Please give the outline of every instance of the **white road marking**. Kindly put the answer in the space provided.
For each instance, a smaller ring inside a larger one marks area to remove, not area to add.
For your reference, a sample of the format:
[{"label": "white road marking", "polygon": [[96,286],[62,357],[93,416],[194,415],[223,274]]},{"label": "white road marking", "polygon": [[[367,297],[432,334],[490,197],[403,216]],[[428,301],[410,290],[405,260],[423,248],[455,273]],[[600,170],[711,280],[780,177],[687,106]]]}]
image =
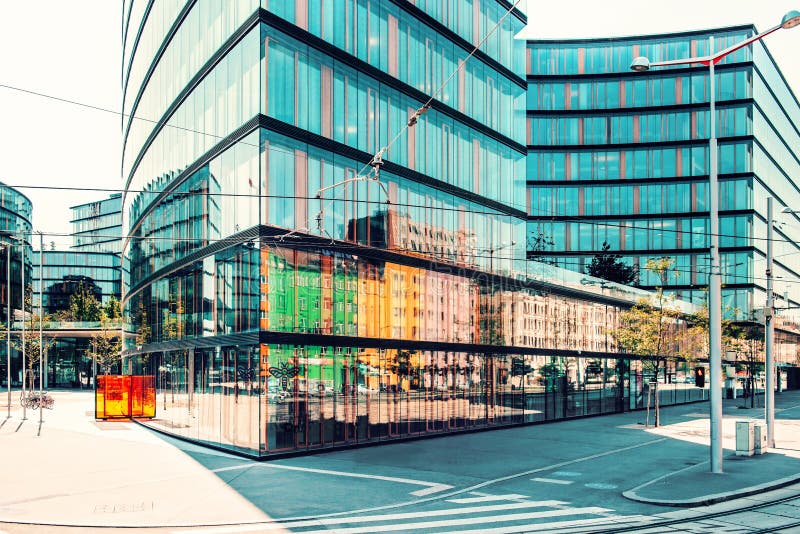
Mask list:
[{"label": "white road marking", "polygon": [[467,530],[451,531],[450,534],[511,534],[536,532],[553,529],[560,529],[552,532],[567,532],[563,529],[570,529],[571,532],[575,527],[588,526],[594,526],[610,524],[609,526],[621,526],[629,523],[647,521],[652,521],[653,517],[637,515],[633,516],[607,515],[601,518],[536,523],[523,525],[507,526],[491,528],[483,528],[472,530]]},{"label": "white road marking", "polygon": [[552,473],[553,476],[562,477],[577,477],[581,476],[581,473],[572,471],[557,471]]},{"label": "white road marking", "polygon": [[612,490],[617,488],[617,485],[612,484],[600,483],[586,483],[588,484],[584,484],[584,486],[591,489],[608,490]]},{"label": "white road marking", "polygon": [[[220,534],[258,530],[274,530],[282,528],[293,528],[317,526],[362,523],[423,518],[491,512],[495,512],[528,508],[554,507],[569,504],[563,501],[549,500],[534,502],[522,502],[498,505],[492,505],[414,512],[410,512],[364,516],[354,516],[281,522],[233,526],[207,530],[203,530],[203,534]],[[188,530],[179,530],[174,533],[187,534],[193,531]]]},{"label": "white road marking", "polygon": [[[562,509],[540,512],[532,512],[516,514],[488,516],[468,518],[408,523],[381,525],[374,525],[362,527],[344,528],[336,529],[336,534],[363,534],[377,532],[387,532],[403,530],[424,529],[429,529],[505,521],[515,521],[572,515],[591,514],[597,514],[612,511],[606,508],[594,507],[587,507],[583,508]],[[330,530],[309,531],[303,534],[331,534]],[[285,525],[291,529],[293,525]],[[536,525],[529,525],[529,532],[531,526],[536,527]]]},{"label": "white road marking", "polygon": [[452,485],[403,478],[346,472],[291,466],[271,463],[257,463],[243,464],[215,469],[211,472],[220,472],[251,468],[252,467],[260,467],[313,473],[345,477],[369,479],[422,486],[425,486],[425,489],[414,491],[410,495],[424,496],[454,488]]},{"label": "white road marking", "polygon": [[519,494],[508,494],[504,495],[488,495],[477,497],[454,499],[448,499],[447,502],[459,504],[465,504],[494,501],[507,500],[519,500],[528,498],[528,496]]},{"label": "white road marking", "polygon": [[[416,496],[424,496],[454,488],[450,485],[430,483],[430,487],[412,492],[409,494]],[[412,483],[411,481],[406,483]]]},{"label": "white road marking", "polygon": [[566,485],[573,484],[574,481],[568,480],[553,479],[545,478],[541,478],[538,477],[530,479],[535,482],[549,483],[554,484]]},{"label": "white road marking", "polygon": [[[671,438],[663,437],[634,445],[618,448],[562,462],[496,478],[479,483],[472,486],[451,492],[443,497],[451,497],[464,494],[477,494],[480,489],[510,480],[525,477],[532,474],[549,471],[577,463],[616,454],[666,441]],[[378,506],[325,514],[320,514],[314,517],[341,517],[348,514],[367,513],[393,509],[398,508],[397,503]],[[429,497],[418,502],[428,502],[438,497]],[[308,519],[308,517],[299,517],[294,520],[301,520]],[[415,500],[411,502],[418,504]]]}]

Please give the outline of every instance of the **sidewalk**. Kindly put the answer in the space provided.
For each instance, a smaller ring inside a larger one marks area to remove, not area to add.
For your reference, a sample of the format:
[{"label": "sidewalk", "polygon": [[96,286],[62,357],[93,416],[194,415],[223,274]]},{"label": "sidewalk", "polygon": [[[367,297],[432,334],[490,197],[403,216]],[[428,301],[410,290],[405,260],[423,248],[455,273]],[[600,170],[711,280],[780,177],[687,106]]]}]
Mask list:
[{"label": "sidewalk", "polygon": [[[775,447],[763,455],[749,456],[735,456],[735,421],[751,420],[764,421],[764,408],[742,409],[743,399],[723,401],[723,474],[711,474],[709,460],[687,467],[657,478],[623,493],[626,498],[643,503],[684,507],[701,506],[748,496],[783,487],[800,481],[800,392],[790,391],[775,396]],[[709,440],[709,422],[707,412],[704,417],[667,425],[649,432],[676,439],[707,445]],[[707,405],[700,405],[697,416],[708,411]]]},{"label": "sidewalk", "polygon": [[39,427],[39,411],[27,410],[27,420],[23,421],[18,391],[13,392],[12,419],[6,419],[6,392],[2,390],[0,416],[0,463],[4,491],[0,495],[0,522],[74,526],[134,526],[204,524],[263,521],[271,519],[207,469],[154,433],[133,422],[95,422],[92,407],[93,392],[71,391],[51,391],[55,399],[54,410],[44,410],[44,423]]}]

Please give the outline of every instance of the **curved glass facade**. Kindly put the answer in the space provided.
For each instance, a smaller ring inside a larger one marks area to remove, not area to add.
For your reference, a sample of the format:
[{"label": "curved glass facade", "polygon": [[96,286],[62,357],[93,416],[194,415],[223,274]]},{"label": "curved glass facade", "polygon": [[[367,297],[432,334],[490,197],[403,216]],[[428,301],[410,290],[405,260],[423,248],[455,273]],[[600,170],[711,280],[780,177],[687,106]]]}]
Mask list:
[{"label": "curved glass facade", "polygon": [[[8,307],[10,302],[12,321],[22,308],[22,280],[24,268],[25,285],[30,287],[32,275],[32,249],[30,243],[32,228],[31,222],[32,204],[28,198],[17,190],[0,183],[0,321],[4,326],[9,322]],[[11,361],[11,369],[12,385],[21,384],[21,355],[12,348]],[[0,383],[6,386],[7,376],[6,343],[1,343],[0,348]],[[10,268],[10,279],[8,275]]]},{"label": "curved glass facade", "polygon": [[[157,425],[169,432],[257,456],[619,410],[637,403],[636,363],[619,356],[607,333],[623,310],[643,293],[525,260],[524,42],[512,38],[525,22],[520,12],[511,13],[482,48],[466,62],[471,47],[497,23],[510,6],[499,0],[460,0],[449,3],[398,0],[242,1],[225,4],[201,0],[125,9],[124,107],[134,115],[124,124],[123,265],[125,315],[135,331],[126,337],[127,369],[155,374],[159,397]],[[370,159],[384,147],[379,177],[368,175]]]},{"label": "curved glass facade", "polygon": [[[25,195],[12,188],[0,183],[0,244],[2,248],[0,255],[0,292],[2,292],[0,318],[4,324],[7,320],[7,302],[10,294],[12,312],[22,308],[22,274],[21,270],[23,251],[25,271],[26,285],[30,284],[32,271],[30,238],[32,231],[31,219],[32,211],[32,203]],[[8,243],[12,243],[10,254],[10,282],[7,276],[7,263],[9,251]],[[22,248],[19,243],[25,244]]]},{"label": "curved glass facade", "polygon": [[[704,302],[708,268],[709,198],[708,183],[709,91],[708,68],[701,66],[658,67],[642,74],[628,70],[633,57],[646,56],[652,61],[683,59],[708,53],[710,36],[719,51],[754,34],[754,27],[746,26],[704,31],[613,39],[527,42],[527,155],[529,255],[545,256],[555,265],[583,272],[605,242],[628,263],[639,267],[642,287],[662,285],[642,268],[649,257],[673,257],[679,276],[667,281],[667,289],[687,301]],[[716,66],[716,82],[721,261],[723,284],[723,305],[731,318],[754,319],[753,311],[765,302],[766,196],[777,198],[776,214],[783,205],[795,206],[800,192],[795,176],[800,176],[800,138],[795,124],[800,115],[800,107],[761,41],[730,54]],[[776,270],[791,278],[798,275],[789,258],[799,252],[797,229],[787,225],[776,232]],[[775,291],[788,290],[791,301],[800,299],[800,290],[789,284]],[[532,249],[536,243],[544,243],[545,251]]]}]

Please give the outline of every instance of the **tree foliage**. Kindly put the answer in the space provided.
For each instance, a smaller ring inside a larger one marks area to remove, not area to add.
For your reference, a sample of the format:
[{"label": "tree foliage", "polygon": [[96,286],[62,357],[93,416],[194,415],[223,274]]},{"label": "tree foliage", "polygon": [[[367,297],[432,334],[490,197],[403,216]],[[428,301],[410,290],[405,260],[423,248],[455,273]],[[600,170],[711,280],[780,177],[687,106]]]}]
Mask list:
[{"label": "tree foliage", "polygon": [[81,282],[78,285],[75,291],[70,297],[70,306],[69,311],[76,321],[96,322],[101,320],[102,307],[92,292]]},{"label": "tree foliage", "polygon": [[604,241],[601,251],[593,257],[591,262],[587,267],[586,274],[598,278],[625,285],[633,285],[638,283],[638,271],[632,266],[627,264],[623,261],[621,255],[610,252],[610,244]]},{"label": "tree foliage", "polygon": [[[31,286],[26,286],[23,305],[23,320],[25,328],[24,336],[21,331],[19,337],[11,341],[14,348],[20,351],[24,351],[26,363],[25,376],[32,381],[34,376],[34,370],[38,369],[39,362],[50,347],[54,344],[54,340],[45,338],[42,335],[40,343],[40,328],[44,327],[41,316],[36,314],[32,313],[32,305],[31,298],[32,290]],[[27,384],[32,387],[32,383]]]},{"label": "tree foliage", "polygon": [[92,335],[91,339],[89,355],[97,364],[106,375],[121,361],[122,348],[121,327],[121,316],[114,319],[109,318],[104,312],[101,312],[100,322],[101,326],[100,330]]},{"label": "tree foliage", "polygon": [[[628,352],[642,357],[642,367],[645,372],[653,375],[654,384],[657,389],[657,379],[669,361],[674,361],[680,358],[690,359],[694,355],[685,351],[686,328],[683,322],[683,314],[676,306],[673,297],[664,293],[663,288],[670,275],[674,273],[673,265],[674,261],[670,258],[649,259],[645,268],[659,277],[661,284],[651,299],[642,298],[628,310],[620,314],[620,326],[611,333],[620,347]],[[656,390],[655,425],[659,426],[658,394]],[[648,410],[650,400],[648,396]]]},{"label": "tree foliage", "polygon": [[102,306],[102,310],[105,315],[109,320],[114,321],[121,320],[122,316],[121,307],[120,301],[116,297],[112,295]]}]

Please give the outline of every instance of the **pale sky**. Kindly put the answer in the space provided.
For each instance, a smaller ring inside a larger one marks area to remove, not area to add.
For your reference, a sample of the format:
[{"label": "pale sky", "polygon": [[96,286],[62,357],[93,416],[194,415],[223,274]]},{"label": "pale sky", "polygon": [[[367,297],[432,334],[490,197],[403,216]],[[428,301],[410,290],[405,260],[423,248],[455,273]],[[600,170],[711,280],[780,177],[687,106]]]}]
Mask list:
[{"label": "pale sky", "polygon": [[[121,0],[0,0],[0,85],[6,85],[112,110],[121,109],[120,71],[121,55]],[[16,186],[120,188],[120,116],[0,87],[0,181]],[[522,7],[527,2],[529,26],[520,36],[531,38],[567,38],[625,36],[754,23],[761,32],[778,23],[786,11],[800,8],[800,0],[664,0],[660,2],[643,0],[522,0]],[[71,239],[51,234],[69,234],[70,206],[105,198],[109,193],[19,189],[34,202],[33,227],[46,233],[45,242],[55,241],[59,246],[69,246]],[[796,94],[800,93],[800,73],[795,52],[800,48],[800,29],[779,31],[764,40]]]}]

